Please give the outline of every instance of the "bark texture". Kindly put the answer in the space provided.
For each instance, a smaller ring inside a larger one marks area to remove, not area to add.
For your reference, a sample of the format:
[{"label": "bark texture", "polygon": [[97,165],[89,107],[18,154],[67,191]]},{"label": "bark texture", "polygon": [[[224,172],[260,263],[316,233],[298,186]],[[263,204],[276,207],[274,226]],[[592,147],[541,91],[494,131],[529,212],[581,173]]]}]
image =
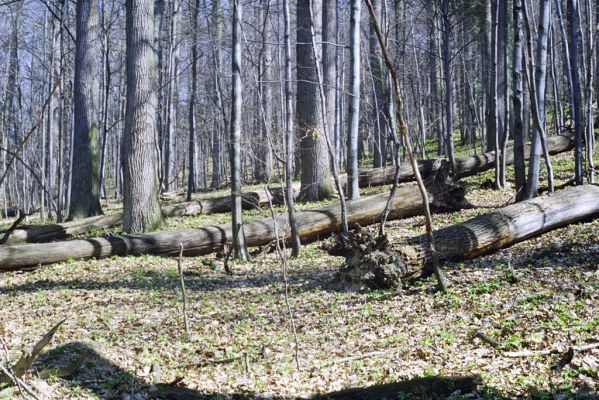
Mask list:
[{"label": "bark texture", "polygon": [[[599,215],[599,185],[585,185],[563,190],[553,194],[524,201],[507,206],[490,213],[481,215],[463,223],[435,231],[434,236],[437,254],[440,260],[454,261],[474,258],[542,234],[548,231]],[[423,235],[408,240],[403,243],[394,243],[391,250],[387,249],[385,243],[356,239],[357,242],[372,243],[367,254],[357,254],[355,249],[344,249],[343,255],[347,255],[345,264],[341,271],[341,278],[356,283],[374,287],[397,287],[404,279],[432,275],[432,258],[428,255],[427,236]],[[340,255],[341,246],[332,246],[331,254]],[[376,262],[370,262],[374,257]]]},{"label": "bark texture", "polygon": [[[321,47],[312,50],[311,25],[313,25],[317,44],[322,41],[321,16],[322,8],[319,0],[297,0],[297,48],[296,52],[297,66],[297,102],[296,108],[298,128],[300,138],[301,184],[302,182],[301,197],[305,200],[318,200],[328,197],[332,192],[330,178],[329,159],[323,125],[321,109],[322,105],[319,96],[318,80],[315,53],[321,54]],[[312,5],[314,20],[312,20],[310,9]]]},{"label": "bark texture", "polygon": [[154,29],[153,2],[149,0],[126,0],[126,36],[127,56],[126,63],[127,85],[125,126],[123,144],[123,224],[126,232],[139,232],[155,230],[161,223],[159,196],[160,191],[157,167],[159,162],[156,150],[156,127],[157,99],[156,92],[157,86],[156,53],[153,47]]},{"label": "bark texture", "polygon": [[76,38],[74,90],[74,122],[73,155],[71,173],[71,193],[69,205],[69,219],[78,219],[102,214],[99,189],[98,148],[99,134],[100,64],[99,59],[101,59],[99,30],[98,21],[97,0],[78,0],[76,7]]}]

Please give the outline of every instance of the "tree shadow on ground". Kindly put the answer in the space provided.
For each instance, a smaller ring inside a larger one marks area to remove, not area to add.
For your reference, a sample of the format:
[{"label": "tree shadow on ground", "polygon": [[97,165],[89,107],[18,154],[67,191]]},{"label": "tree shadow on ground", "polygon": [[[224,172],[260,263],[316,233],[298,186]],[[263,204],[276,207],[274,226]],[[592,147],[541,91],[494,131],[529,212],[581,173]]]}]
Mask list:
[{"label": "tree shadow on ground", "polygon": [[[61,378],[66,380],[73,390],[86,390],[102,400],[123,399],[208,400],[224,399],[247,400],[291,400],[297,398],[289,397],[275,397],[249,393],[212,393],[189,389],[181,385],[180,380],[172,384],[163,384],[153,385],[138,377],[101,355],[99,350],[92,344],[81,342],[71,342],[51,350],[41,355],[35,365],[39,376],[48,375],[49,370],[51,375],[58,376],[66,370],[68,375]],[[432,376],[363,387],[353,387],[334,392],[313,394],[309,399],[316,400],[336,400],[431,399],[502,399],[525,398],[560,398],[593,399],[598,397],[596,392],[582,392],[575,394],[565,391],[550,392],[531,389],[528,394],[501,395],[491,387],[485,386],[479,375],[469,376]]]}]

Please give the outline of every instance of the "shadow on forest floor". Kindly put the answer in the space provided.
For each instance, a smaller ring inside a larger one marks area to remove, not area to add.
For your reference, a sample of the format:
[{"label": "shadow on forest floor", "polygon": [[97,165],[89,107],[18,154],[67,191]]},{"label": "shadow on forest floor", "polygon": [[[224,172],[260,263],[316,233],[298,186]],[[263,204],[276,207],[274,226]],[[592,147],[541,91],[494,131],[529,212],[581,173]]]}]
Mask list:
[{"label": "shadow on forest floor", "polygon": [[[70,376],[65,379],[74,390],[86,389],[102,400],[129,398],[180,400],[237,399],[241,400],[294,399],[294,397],[265,397],[249,393],[204,393],[176,385],[164,384],[152,385],[128,372],[102,356],[92,345],[81,342],[71,342],[42,354],[36,363],[37,371],[50,371],[71,370]],[[493,388],[485,386],[479,375],[473,376],[432,376],[363,387],[354,387],[335,392],[312,395],[309,399],[319,400],[332,399],[361,399],[365,400],[386,399],[501,399],[524,398],[566,398],[589,399],[596,398],[597,393],[582,393],[574,394],[558,391],[552,392],[532,390],[527,395],[500,395]],[[73,367],[79,360],[81,366],[72,373]],[[85,361],[81,364],[81,356],[86,353]]]}]

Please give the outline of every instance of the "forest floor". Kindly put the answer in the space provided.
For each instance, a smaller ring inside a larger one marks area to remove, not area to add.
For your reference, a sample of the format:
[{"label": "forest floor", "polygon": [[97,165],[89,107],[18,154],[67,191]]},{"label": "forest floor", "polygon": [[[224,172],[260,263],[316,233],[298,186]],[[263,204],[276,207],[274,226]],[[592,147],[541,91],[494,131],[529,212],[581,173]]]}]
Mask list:
[{"label": "forest floor", "polygon": [[[285,302],[283,274],[277,253],[261,255],[247,264],[232,263],[233,275],[225,274],[222,261],[210,256],[183,259],[191,334],[189,339],[184,330],[176,259],[149,256],[66,262],[25,273],[15,272],[0,274],[0,336],[5,344],[6,357],[14,361],[58,321],[67,318],[48,349],[24,380],[51,399],[144,399],[150,396],[152,379],[159,365],[163,383],[183,378],[182,385],[215,398],[296,398],[348,388],[429,376],[479,375],[483,383],[477,392],[456,394],[452,398],[599,398],[599,349],[576,353],[565,361],[562,354],[571,346],[599,342],[599,220],[570,225],[487,256],[463,263],[447,263],[443,266],[451,288],[446,294],[435,293],[433,278],[396,290],[343,291],[331,285],[343,259],[329,256],[314,243],[303,247],[300,257],[289,262],[289,298],[297,330],[300,370],[296,369],[294,339]],[[458,223],[513,201],[513,191],[485,189],[484,181],[493,178],[491,172],[464,181],[468,188],[467,199],[476,207],[455,213],[434,215],[435,228]],[[388,232],[391,240],[423,233],[422,216],[390,222]],[[38,372],[50,367],[69,366],[85,348],[92,352],[72,378],[41,378]],[[168,219],[165,230],[229,221],[228,214]],[[553,159],[558,181],[569,179],[571,153]],[[561,352],[545,356],[509,357],[507,351],[557,349]],[[496,349],[476,336],[479,331],[499,342]],[[18,392],[0,391],[0,399],[18,398]],[[246,212],[248,218],[268,213],[268,209]]]}]

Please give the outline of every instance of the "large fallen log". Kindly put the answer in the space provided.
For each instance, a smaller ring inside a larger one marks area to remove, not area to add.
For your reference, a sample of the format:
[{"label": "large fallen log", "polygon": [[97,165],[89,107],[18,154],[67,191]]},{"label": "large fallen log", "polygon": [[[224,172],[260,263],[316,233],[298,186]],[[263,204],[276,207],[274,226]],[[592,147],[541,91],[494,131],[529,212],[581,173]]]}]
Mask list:
[{"label": "large fallen log", "polygon": [[[514,244],[563,226],[593,217],[599,216],[599,185],[583,185],[507,206],[487,214],[481,215],[466,222],[435,231],[434,235],[436,249],[440,260],[459,260],[470,259]],[[426,234],[390,246],[382,239],[375,239],[362,232],[350,236],[350,243],[335,241],[327,246],[330,254],[346,256],[346,262],[340,273],[341,277],[354,283],[377,287],[390,287],[399,285],[403,279],[430,275],[432,271],[431,259],[429,258]]]},{"label": "large fallen log", "polygon": [[[7,233],[6,237],[2,239],[1,244],[34,243],[65,239],[75,235],[89,233],[96,229],[110,228],[122,225],[122,213],[90,217],[70,222],[38,225],[23,225]],[[221,213],[230,211],[230,196],[225,196],[214,198],[166,205],[162,207],[162,217],[191,216],[202,214]],[[253,209],[262,206],[268,202],[266,194],[255,192],[242,193],[243,205],[244,209]],[[272,199],[277,200],[276,196]]]},{"label": "large fallen log", "polygon": [[[462,178],[475,175],[482,172],[495,168],[495,152],[493,151],[478,155],[465,157],[460,157],[456,158],[456,172],[457,178]],[[395,171],[395,166],[384,167],[360,171],[359,178],[359,186],[364,187],[388,184],[393,182]],[[547,144],[549,152],[552,156],[573,149],[573,136],[558,135],[547,138]],[[447,163],[446,159],[433,159],[429,160],[422,160],[418,162],[421,175],[425,178],[435,173],[440,169],[446,167]],[[408,182],[414,180],[412,168],[407,162],[400,167],[399,182]],[[507,148],[506,155],[506,165],[510,165],[514,163],[513,150],[512,146]],[[530,150],[530,144],[525,144],[524,149],[525,159],[529,160]]]},{"label": "large fallen log", "polygon": [[[120,256],[148,254],[163,255],[176,255],[182,243],[184,248],[184,255],[192,256],[206,254],[222,250],[231,240],[231,223],[189,230],[153,233],[136,235],[113,236],[57,242],[21,245],[0,246],[0,270],[9,270],[55,263],[70,259],[77,260],[94,258],[99,259],[116,255]],[[340,222],[340,207],[338,204],[296,213],[300,238],[304,241],[312,240],[339,230]],[[287,217],[285,213],[275,218],[280,231],[276,235],[273,219],[261,219],[243,224],[247,246],[261,246],[272,242],[278,237],[287,237],[288,230]],[[347,211],[348,223],[366,225],[378,223],[387,201],[388,194],[367,197],[347,203]],[[468,205],[464,199],[465,189],[449,182],[431,182],[427,187],[432,209],[437,210],[455,210]],[[422,201],[420,193],[416,185],[409,185],[398,190],[388,219],[397,219],[417,215],[422,212]]]}]

